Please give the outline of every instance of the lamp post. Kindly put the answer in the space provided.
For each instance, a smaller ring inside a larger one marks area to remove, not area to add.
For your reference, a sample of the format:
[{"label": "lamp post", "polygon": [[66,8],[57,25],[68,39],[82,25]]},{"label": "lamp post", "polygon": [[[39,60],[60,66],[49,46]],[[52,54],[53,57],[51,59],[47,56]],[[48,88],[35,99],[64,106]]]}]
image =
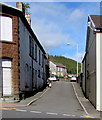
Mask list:
[{"label": "lamp post", "polygon": [[[76,44],[77,50],[77,78],[78,76],[78,44]],[[72,45],[74,44],[68,43],[66,44],[68,45]]]}]

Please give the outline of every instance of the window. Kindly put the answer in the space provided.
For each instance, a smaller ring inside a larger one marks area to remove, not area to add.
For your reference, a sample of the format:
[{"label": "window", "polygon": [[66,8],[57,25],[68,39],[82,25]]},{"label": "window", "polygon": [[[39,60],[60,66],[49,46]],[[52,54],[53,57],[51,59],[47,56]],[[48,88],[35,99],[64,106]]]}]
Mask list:
[{"label": "window", "polygon": [[34,40],[32,40],[32,57],[34,60]]},{"label": "window", "polygon": [[25,80],[25,88],[29,88],[28,84],[29,76],[29,68],[28,64],[26,64],[25,69],[25,75],[26,79]]},{"label": "window", "polygon": [[38,70],[38,76],[40,79],[40,70]]},{"label": "window", "polygon": [[41,63],[41,53],[39,49],[39,66]]},{"label": "window", "polygon": [[0,31],[1,35],[0,36],[1,36],[0,40],[11,41],[12,41],[12,18],[4,16],[0,16],[0,24],[1,22],[0,27]]},{"label": "window", "polygon": [[44,72],[42,72],[42,79],[44,79]]},{"label": "window", "polygon": [[29,54],[33,59],[34,57],[34,41],[30,35],[29,37]]},{"label": "window", "polygon": [[37,62],[37,45],[35,43],[35,59]]},{"label": "window", "polygon": [[42,68],[44,65],[44,55],[42,53]]},{"label": "window", "polygon": [[35,88],[35,84],[34,80],[36,79],[34,79],[35,75],[35,71],[33,67],[32,78],[32,88]]},{"label": "window", "polygon": [[32,56],[32,43],[31,36],[29,36],[29,55]]}]

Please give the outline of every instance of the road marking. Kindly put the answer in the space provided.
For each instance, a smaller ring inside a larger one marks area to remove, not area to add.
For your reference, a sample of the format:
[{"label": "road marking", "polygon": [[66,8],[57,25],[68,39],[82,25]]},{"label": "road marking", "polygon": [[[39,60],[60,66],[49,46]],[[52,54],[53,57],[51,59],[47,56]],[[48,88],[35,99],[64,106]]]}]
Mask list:
[{"label": "road marking", "polygon": [[1,110],[6,110],[10,111],[12,109],[3,109]]},{"label": "road marking", "polygon": [[79,98],[74,86],[73,82],[72,84],[73,88],[76,96],[80,104],[87,115],[89,115],[89,114],[86,109],[83,105]]},{"label": "road marking", "polygon": [[29,112],[36,113],[41,113],[43,112],[37,111],[31,111]]},{"label": "road marking", "polygon": [[16,109],[16,111],[23,112],[27,112],[27,110],[24,110]]},{"label": "road marking", "polygon": [[65,116],[70,116],[72,115],[66,114],[62,114]]},{"label": "road marking", "polygon": [[0,108],[0,109],[4,110],[8,110],[17,109],[15,108]]},{"label": "road marking", "polygon": [[74,117],[77,115],[70,115]]},{"label": "road marking", "polygon": [[85,117],[90,118],[96,118],[89,115],[84,115]]},{"label": "road marking", "polygon": [[58,115],[58,113],[52,113],[48,112],[45,114],[54,115]]}]

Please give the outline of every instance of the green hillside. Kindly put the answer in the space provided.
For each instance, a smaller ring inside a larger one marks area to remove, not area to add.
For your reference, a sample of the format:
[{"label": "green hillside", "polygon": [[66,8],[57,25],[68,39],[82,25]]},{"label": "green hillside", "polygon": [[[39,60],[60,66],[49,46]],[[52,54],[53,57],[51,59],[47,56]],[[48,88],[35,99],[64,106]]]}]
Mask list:
[{"label": "green hillside", "polygon": [[[76,72],[77,70],[77,62],[74,60],[61,56],[51,56],[53,55],[49,56],[49,60],[53,62],[60,63],[66,66],[67,68],[68,73],[74,74],[78,73]],[[79,74],[81,70],[81,65],[79,62],[78,66],[79,64]]]}]

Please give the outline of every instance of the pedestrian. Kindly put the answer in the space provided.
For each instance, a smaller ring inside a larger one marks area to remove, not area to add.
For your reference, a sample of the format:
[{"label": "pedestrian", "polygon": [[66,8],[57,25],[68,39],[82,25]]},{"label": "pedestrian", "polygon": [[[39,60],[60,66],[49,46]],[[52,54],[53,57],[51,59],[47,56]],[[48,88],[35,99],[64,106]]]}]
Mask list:
[{"label": "pedestrian", "polygon": [[52,85],[50,82],[49,85],[50,89]]}]

